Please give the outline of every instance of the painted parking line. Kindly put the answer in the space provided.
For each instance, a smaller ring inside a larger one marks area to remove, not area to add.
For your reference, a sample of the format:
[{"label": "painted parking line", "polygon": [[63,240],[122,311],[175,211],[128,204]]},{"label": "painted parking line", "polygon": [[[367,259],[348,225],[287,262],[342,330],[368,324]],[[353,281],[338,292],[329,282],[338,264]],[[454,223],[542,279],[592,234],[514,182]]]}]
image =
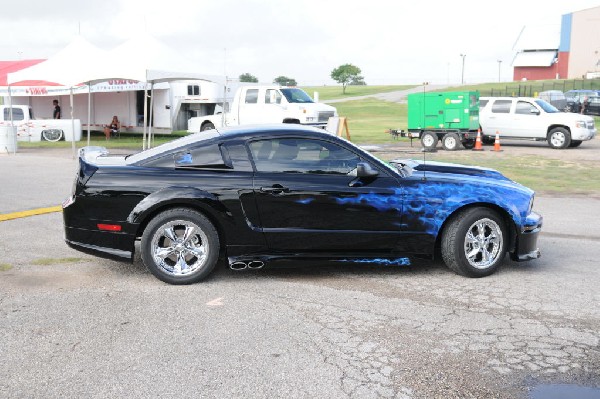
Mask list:
[{"label": "painted parking line", "polygon": [[62,212],[62,206],[55,206],[53,207],[39,208],[31,210],[16,212],[4,214],[0,214],[0,222],[14,219],[21,218],[38,215],[49,213],[58,212]]}]

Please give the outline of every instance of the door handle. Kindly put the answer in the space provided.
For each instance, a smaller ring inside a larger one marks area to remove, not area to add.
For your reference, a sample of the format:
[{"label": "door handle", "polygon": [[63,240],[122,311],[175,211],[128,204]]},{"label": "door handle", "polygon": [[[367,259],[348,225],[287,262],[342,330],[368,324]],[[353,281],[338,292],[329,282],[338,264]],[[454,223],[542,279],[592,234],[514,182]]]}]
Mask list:
[{"label": "door handle", "polygon": [[261,186],[260,191],[264,193],[277,194],[286,193],[290,191],[288,187],[285,187],[279,184],[274,184],[273,186],[269,187],[262,187]]}]

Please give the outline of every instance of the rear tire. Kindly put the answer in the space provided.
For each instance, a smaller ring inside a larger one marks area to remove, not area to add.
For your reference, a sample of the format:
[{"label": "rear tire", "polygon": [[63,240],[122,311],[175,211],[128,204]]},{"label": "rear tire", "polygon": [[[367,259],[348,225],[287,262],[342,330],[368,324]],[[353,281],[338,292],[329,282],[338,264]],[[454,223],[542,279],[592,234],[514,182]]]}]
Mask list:
[{"label": "rear tire", "polygon": [[569,132],[567,129],[558,127],[553,129],[549,132],[547,137],[547,141],[550,147],[556,149],[563,149],[569,147],[571,141],[571,137]]},{"label": "rear tire", "polygon": [[582,144],[582,140],[571,140],[571,142],[569,146],[570,148],[574,148],[578,147]]},{"label": "rear tire", "polygon": [[423,132],[421,135],[421,143],[425,150],[431,150],[435,149],[438,143],[438,138],[436,134],[431,132]]},{"label": "rear tire", "polygon": [[206,217],[195,211],[185,208],[175,208],[161,213],[151,220],[144,232],[141,239],[141,255],[143,263],[154,276],[166,283],[178,285],[195,283],[205,278],[214,268],[218,259],[220,246],[218,234],[214,226]]},{"label": "rear tire", "polygon": [[443,136],[442,141],[442,146],[445,150],[450,151],[455,151],[459,149],[460,147],[460,139],[457,133],[448,133]]},{"label": "rear tire", "polygon": [[63,136],[63,131],[59,129],[47,129],[42,131],[42,136],[44,140],[52,142],[56,142],[60,140]]},{"label": "rear tire", "polygon": [[497,213],[489,208],[479,207],[464,210],[453,216],[442,233],[441,244],[442,257],[446,265],[456,273],[468,277],[483,277],[493,274],[498,268],[505,256],[508,236],[505,223]]}]

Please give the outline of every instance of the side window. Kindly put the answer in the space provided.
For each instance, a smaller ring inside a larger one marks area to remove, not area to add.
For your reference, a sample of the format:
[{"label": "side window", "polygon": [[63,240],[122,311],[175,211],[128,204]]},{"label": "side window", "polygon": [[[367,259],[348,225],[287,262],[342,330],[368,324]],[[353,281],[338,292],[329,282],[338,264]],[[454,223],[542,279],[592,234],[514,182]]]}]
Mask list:
[{"label": "side window", "polygon": [[243,143],[229,143],[224,146],[224,151],[223,153],[226,163],[230,163],[234,170],[248,172],[252,172],[253,170],[248,154],[246,147]]},{"label": "side window", "polygon": [[310,174],[347,174],[356,168],[357,164],[360,160],[359,156],[348,150],[336,144],[325,141],[311,139],[291,138],[278,138],[280,139],[263,140],[252,142],[250,148],[254,162],[257,171],[272,173],[276,172]]},{"label": "side window", "polygon": [[281,102],[282,95],[281,94],[278,90],[272,89],[268,89],[265,93],[265,104],[280,104]]},{"label": "side window", "polygon": [[[22,109],[18,108],[12,108],[13,118],[14,121],[19,121],[24,120],[24,114]],[[4,120],[9,122],[10,118],[10,108],[4,108]]]},{"label": "side window", "polygon": [[492,105],[491,112],[494,113],[509,113],[512,102],[512,100],[496,100]]},{"label": "side window", "polygon": [[187,87],[187,91],[188,95],[200,95],[200,86],[198,85],[188,85]]},{"label": "side window", "polygon": [[249,89],[246,91],[245,102],[247,104],[256,104],[258,101],[258,89]]},{"label": "side window", "polygon": [[488,100],[481,100],[480,98],[479,103],[480,108],[484,108],[487,104],[490,101]]},{"label": "side window", "polygon": [[518,114],[533,115],[535,114],[533,113],[537,111],[537,108],[530,103],[525,101],[518,101],[516,105],[515,113]]},{"label": "side window", "polygon": [[211,144],[198,147],[176,153],[174,156],[175,167],[180,168],[226,168],[220,148],[218,144]]}]

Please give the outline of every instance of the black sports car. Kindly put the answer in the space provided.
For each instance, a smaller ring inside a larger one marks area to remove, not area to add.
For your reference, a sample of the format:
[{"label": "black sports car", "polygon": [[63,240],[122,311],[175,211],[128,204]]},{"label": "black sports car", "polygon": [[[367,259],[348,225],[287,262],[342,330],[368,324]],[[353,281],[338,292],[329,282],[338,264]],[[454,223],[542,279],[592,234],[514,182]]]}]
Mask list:
[{"label": "black sports car", "polygon": [[532,211],[534,192],[491,169],[411,160],[381,161],[350,142],[320,130],[293,125],[278,125],[221,129],[200,132],[130,156],[110,156],[103,147],[87,147],[80,150],[79,165],[72,194],[63,205],[66,243],[73,248],[103,257],[133,261],[136,240],[141,240],[140,248],[142,261],[157,278],[172,284],[194,283],[204,278],[212,271],[220,256],[226,257],[232,270],[257,269],[271,265],[310,262],[369,263],[387,265],[409,265],[413,257],[432,257],[440,255],[449,268],[462,275],[478,278],[494,273],[509,251],[513,261],[539,258],[536,243],[543,217]]}]

